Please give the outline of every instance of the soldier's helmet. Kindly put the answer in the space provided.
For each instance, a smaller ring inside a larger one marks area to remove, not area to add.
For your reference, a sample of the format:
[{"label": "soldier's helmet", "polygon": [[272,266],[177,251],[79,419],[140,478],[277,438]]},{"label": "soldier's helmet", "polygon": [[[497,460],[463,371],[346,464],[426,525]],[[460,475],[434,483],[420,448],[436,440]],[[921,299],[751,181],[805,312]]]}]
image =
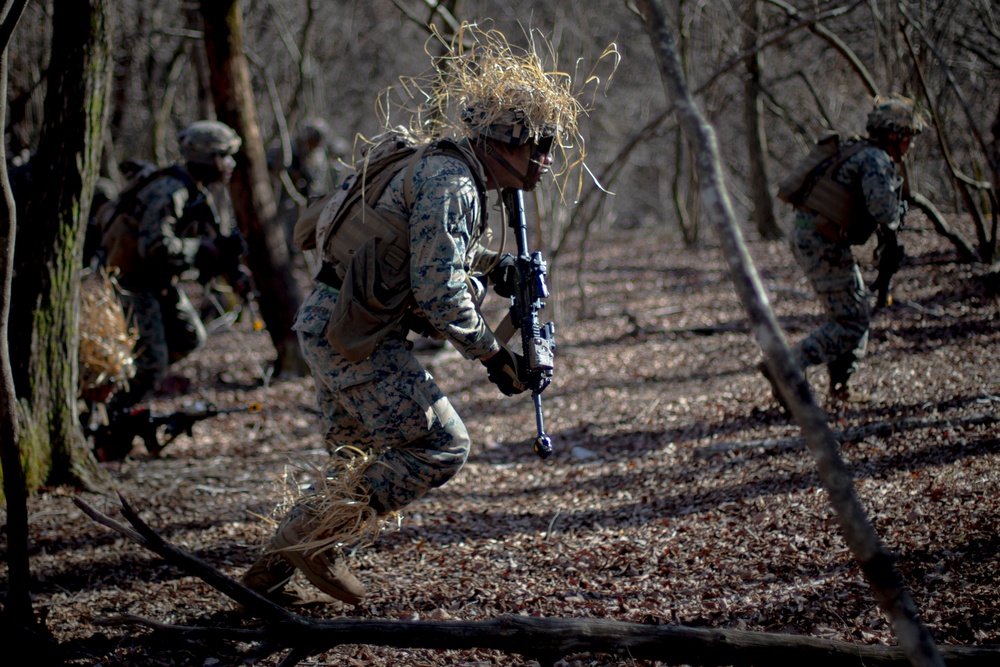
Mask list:
[{"label": "soldier's helmet", "polygon": [[559,136],[561,129],[558,125],[533,116],[521,108],[500,106],[491,100],[481,100],[463,107],[461,114],[461,118],[470,134],[492,139],[515,146],[519,146],[532,141],[539,142],[544,139],[552,139]]},{"label": "soldier's helmet", "polygon": [[201,120],[193,123],[179,133],[178,137],[181,153],[185,160],[190,163],[210,165],[214,165],[219,157],[231,156],[239,150],[242,142],[238,134],[230,127],[224,123],[212,120]]},{"label": "soldier's helmet", "polygon": [[891,133],[915,135],[920,133],[926,128],[926,122],[920,113],[916,110],[916,106],[913,100],[898,94],[884,97],[877,97],[873,108],[868,116],[866,127],[868,134],[872,136]]},{"label": "soldier's helmet", "polygon": [[312,117],[303,121],[299,130],[299,139],[304,144],[320,145],[326,142],[330,134],[330,128],[324,119],[316,117]]}]

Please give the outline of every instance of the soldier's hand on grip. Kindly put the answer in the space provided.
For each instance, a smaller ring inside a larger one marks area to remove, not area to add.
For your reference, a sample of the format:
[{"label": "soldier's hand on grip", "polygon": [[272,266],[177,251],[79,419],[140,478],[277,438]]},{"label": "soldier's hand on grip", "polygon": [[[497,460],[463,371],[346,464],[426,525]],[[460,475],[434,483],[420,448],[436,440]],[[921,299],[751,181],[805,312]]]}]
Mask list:
[{"label": "soldier's hand on grip", "polygon": [[509,253],[505,253],[500,258],[496,266],[487,274],[487,278],[493,284],[494,290],[500,297],[509,298],[514,294],[517,288],[517,264],[515,258]]},{"label": "soldier's hand on grip", "polygon": [[498,387],[502,394],[510,396],[522,393],[528,388],[518,379],[517,369],[519,365],[524,363],[523,358],[502,347],[497,353],[482,362],[487,369],[489,380]]}]

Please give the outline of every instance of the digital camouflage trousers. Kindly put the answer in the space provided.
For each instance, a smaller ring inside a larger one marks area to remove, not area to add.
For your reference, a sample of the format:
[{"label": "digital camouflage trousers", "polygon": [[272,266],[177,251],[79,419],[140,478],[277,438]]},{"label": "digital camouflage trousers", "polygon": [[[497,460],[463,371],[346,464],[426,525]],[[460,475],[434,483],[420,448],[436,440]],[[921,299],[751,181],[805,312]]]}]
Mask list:
[{"label": "digital camouflage trousers", "polygon": [[142,400],[144,394],[153,389],[166,374],[170,365],[178,361],[204,345],[207,339],[207,332],[195,308],[181,289],[175,285],[169,285],[161,290],[128,290],[122,294],[122,304],[139,336],[136,348],[138,355],[135,360],[136,375],[129,383],[128,390],[117,394],[113,400],[113,409],[124,409]]},{"label": "digital camouflage trousers", "polygon": [[870,309],[868,293],[859,268],[849,246],[833,242],[808,224],[808,220],[798,217],[789,238],[792,252],[809,280],[823,308],[825,320],[819,328],[797,344],[792,350],[801,368],[822,364],[828,367],[831,387],[846,384],[865,353],[870,322]]},{"label": "digital camouflage trousers", "polygon": [[364,363],[380,370],[373,379],[342,387],[342,375],[350,364],[334,350],[320,329],[310,331],[309,323],[300,321],[296,328],[303,355],[310,367],[315,381],[318,406],[323,418],[323,427],[328,449],[349,445],[377,455],[362,476],[370,494],[370,505],[381,514],[401,509],[452,478],[466,461],[471,441],[462,420],[432,377],[400,340],[389,338]]}]

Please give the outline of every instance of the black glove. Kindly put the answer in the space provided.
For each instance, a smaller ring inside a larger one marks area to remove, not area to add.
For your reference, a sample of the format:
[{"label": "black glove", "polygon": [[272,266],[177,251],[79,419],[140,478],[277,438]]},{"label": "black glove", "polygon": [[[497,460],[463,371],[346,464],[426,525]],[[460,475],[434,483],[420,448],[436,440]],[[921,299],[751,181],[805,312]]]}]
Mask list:
[{"label": "black glove", "polygon": [[217,237],[215,241],[220,250],[220,253],[238,258],[248,254],[248,246],[244,237],[238,229],[234,229],[228,236],[223,236]]},{"label": "black glove", "polygon": [[206,239],[202,239],[194,258],[194,267],[199,271],[199,280],[204,283],[220,273],[220,254],[219,249],[214,240]]},{"label": "black glove", "polygon": [[498,263],[486,276],[493,285],[495,291],[500,297],[509,298],[514,294],[517,288],[518,273],[516,261],[512,254],[506,253],[499,258]]},{"label": "black glove", "polygon": [[226,279],[236,294],[240,295],[241,298],[246,298],[253,290],[253,283],[251,274],[248,268],[242,265],[238,265],[236,270],[226,275]]},{"label": "black glove", "polygon": [[528,388],[518,379],[517,368],[524,365],[524,358],[502,347],[499,351],[488,359],[482,361],[483,365],[487,368],[489,380],[499,388],[504,395],[511,396],[524,392]]}]

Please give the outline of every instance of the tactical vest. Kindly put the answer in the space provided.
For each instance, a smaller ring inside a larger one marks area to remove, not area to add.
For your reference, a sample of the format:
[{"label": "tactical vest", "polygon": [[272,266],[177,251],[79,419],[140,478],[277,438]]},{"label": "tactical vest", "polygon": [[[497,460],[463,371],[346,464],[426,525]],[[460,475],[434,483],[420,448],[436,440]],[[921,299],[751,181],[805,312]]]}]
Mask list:
[{"label": "tactical vest", "polygon": [[809,155],[796,166],[788,176],[779,183],[778,197],[796,207],[813,213],[816,217],[816,227],[833,239],[851,245],[863,244],[874,230],[874,223],[864,205],[864,198],[859,188],[851,188],[836,181],[833,177],[847,160],[870,145],[863,140],[855,138],[842,143],[838,134],[834,133],[819,140]]},{"label": "tactical vest", "polygon": [[315,278],[341,290],[324,335],[334,348],[351,362],[367,358],[390,333],[399,328],[404,317],[417,307],[410,289],[409,220],[375,209],[378,201],[394,177],[404,170],[404,198],[408,210],[414,203],[412,188],[413,173],[422,159],[435,155],[448,155],[467,163],[476,182],[480,203],[484,199],[485,189],[477,174],[475,154],[468,145],[445,140],[419,145],[409,142],[403,135],[392,134],[375,145],[356,172],[348,177],[338,190],[310,206],[295,224],[294,241],[303,250],[318,248],[323,263]]}]

